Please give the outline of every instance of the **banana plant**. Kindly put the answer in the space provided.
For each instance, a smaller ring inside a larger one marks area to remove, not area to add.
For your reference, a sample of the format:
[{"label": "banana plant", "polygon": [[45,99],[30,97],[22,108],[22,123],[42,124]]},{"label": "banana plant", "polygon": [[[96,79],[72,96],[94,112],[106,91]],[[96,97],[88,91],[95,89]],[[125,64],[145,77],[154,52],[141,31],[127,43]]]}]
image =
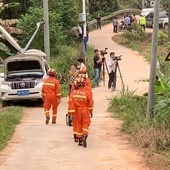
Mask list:
[{"label": "banana plant", "polygon": [[166,128],[170,129],[170,123],[169,125],[170,119],[170,78],[166,78],[160,73],[156,74],[158,75],[159,79],[156,84],[155,95],[156,93],[156,98],[154,108],[154,117],[153,122],[154,122],[158,125],[164,126]]}]

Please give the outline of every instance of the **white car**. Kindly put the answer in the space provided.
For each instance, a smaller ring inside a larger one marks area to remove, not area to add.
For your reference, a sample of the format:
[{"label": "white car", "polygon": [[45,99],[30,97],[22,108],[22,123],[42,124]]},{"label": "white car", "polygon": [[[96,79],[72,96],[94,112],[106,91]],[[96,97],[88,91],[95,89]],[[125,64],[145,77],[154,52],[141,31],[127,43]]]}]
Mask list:
[{"label": "white car", "polygon": [[146,17],[150,12],[154,12],[154,8],[144,8],[146,9],[142,9],[140,16],[141,15]]},{"label": "white car", "polygon": [[0,88],[1,97],[2,101],[2,106],[4,107],[8,105],[11,101],[32,100],[36,100],[41,99],[41,93],[43,81],[43,79],[47,77],[47,73],[50,67],[49,66],[47,62],[44,58],[46,54],[41,51],[37,50],[27,50],[26,53],[13,56],[9,57],[5,60],[4,61],[4,79],[1,83]]}]

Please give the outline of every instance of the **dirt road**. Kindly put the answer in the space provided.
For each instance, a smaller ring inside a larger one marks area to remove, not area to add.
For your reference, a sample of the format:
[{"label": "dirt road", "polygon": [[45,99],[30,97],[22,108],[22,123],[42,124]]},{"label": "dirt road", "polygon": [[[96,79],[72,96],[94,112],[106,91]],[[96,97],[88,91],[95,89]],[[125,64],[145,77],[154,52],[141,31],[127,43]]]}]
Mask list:
[{"label": "dirt road", "polygon": [[[44,119],[43,108],[25,108],[26,113],[20,125],[18,125],[15,133],[7,148],[2,152],[0,154],[0,170],[80,170],[149,170],[146,165],[139,152],[133,148],[124,137],[124,135],[119,131],[120,121],[112,118],[106,110],[109,102],[108,98],[118,93],[121,88],[120,78],[118,78],[118,82],[117,91],[113,93],[107,92],[107,85],[103,87],[103,81],[98,88],[93,89],[95,103],[94,112],[90,129],[90,134],[88,140],[88,147],[84,148],[79,146],[73,142],[72,132],[72,128],[65,125],[65,115],[67,111],[67,104],[68,98],[63,98],[60,106],[59,107],[58,120],[56,125],[51,124],[47,125],[44,124]],[[90,33],[90,38],[89,43],[93,45],[100,50],[102,50],[106,47],[109,49],[108,52],[113,51],[118,55],[123,54],[122,61],[119,62],[125,84],[132,89],[136,89],[136,93],[140,94],[147,90],[147,83],[136,83],[141,78],[148,78],[149,67],[144,58],[138,54],[138,53],[112,42],[111,37],[113,35],[112,30],[112,25],[107,25],[100,30],[94,31]]]}]

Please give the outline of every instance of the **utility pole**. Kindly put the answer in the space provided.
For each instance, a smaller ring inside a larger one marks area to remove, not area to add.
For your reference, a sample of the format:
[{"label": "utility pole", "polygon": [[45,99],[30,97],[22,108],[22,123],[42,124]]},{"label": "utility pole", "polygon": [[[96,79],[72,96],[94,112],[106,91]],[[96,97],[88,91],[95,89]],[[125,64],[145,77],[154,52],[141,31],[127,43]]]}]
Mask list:
[{"label": "utility pole", "polygon": [[150,69],[149,86],[149,91],[147,107],[147,116],[146,116],[148,121],[150,121],[153,115],[153,112],[155,100],[155,87],[156,75],[156,71],[157,55],[158,41],[158,37],[159,21],[159,12],[160,4],[160,0],[156,0],[155,2],[154,11],[154,18],[153,25],[152,42],[152,49],[151,54]]},{"label": "utility pole", "polygon": [[85,18],[83,19],[85,20],[83,26],[83,38],[84,50],[87,51],[87,34],[86,25],[87,27],[86,20],[86,8],[85,1],[87,0],[82,0],[82,2],[83,14]]},{"label": "utility pole", "polygon": [[144,9],[145,5],[145,0],[142,0],[142,9]]},{"label": "utility pole", "polygon": [[43,0],[43,12],[44,24],[45,22],[44,27],[44,51],[47,55],[46,59],[49,61],[50,61],[50,46],[49,31],[49,23],[48,8],[48,0]]}]

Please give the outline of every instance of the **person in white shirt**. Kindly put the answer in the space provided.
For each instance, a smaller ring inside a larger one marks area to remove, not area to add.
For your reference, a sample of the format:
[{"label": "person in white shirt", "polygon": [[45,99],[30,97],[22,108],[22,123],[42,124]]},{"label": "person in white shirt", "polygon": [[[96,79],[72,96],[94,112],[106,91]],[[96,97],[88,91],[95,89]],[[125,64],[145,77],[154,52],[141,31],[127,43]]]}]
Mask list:
[{"label": "person in white shirt", "polygon": [[82,40],[83,38],[83,31],[81,26],[79,24],[77,28],[78,30],[78,34],[80,39]]},{"label": "person in white shirt", "polygon": [[108,69],[109,75],[108,88],[110,91],[114,91],[116,87],[116,72],[117,60],[114,60],[115,54],[116,53],[112,52],[110,54],[110,58],[108,60]]},{"label": "person in white shirt", "polygon": [[131,24],[130,19],[130,18],[127,14],[126,17],[124,19],[124,23],[127,27],[128,26]]}]

